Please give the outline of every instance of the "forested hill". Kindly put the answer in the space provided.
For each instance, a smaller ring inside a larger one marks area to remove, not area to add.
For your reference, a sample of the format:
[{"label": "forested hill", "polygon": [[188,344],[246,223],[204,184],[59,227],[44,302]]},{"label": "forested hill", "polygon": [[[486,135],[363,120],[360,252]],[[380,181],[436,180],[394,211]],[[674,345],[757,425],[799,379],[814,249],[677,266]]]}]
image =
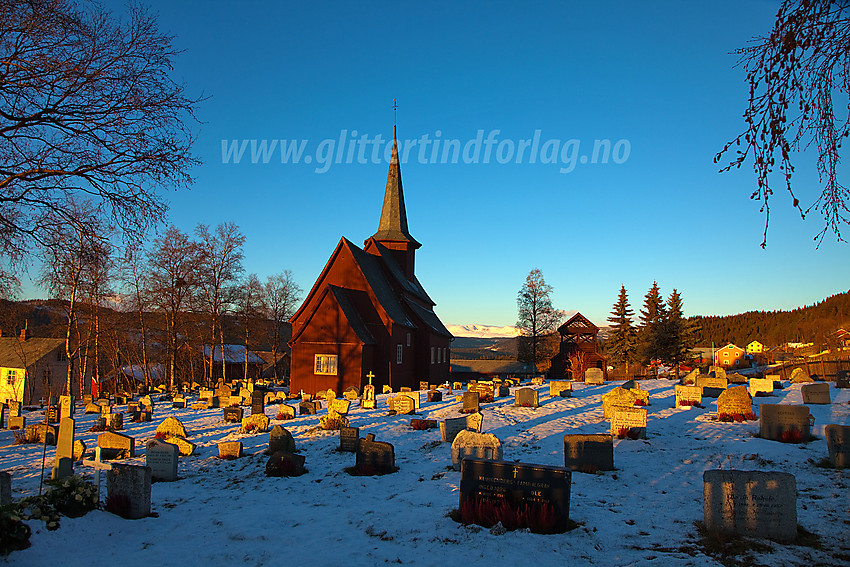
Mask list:
[{"label": "forested hill", "polygon": [[707,346],[713,343],[718,346],[731,342],[743,348],[752,340],[757,340],[769,347],[789,342],[813,342],[819,346],[827,346],[829,335],[840,328],[850,331],[850,291],[831,296],[821,302],[789,311],[754,311],[728,316],[695,316],[688,319],[699,328],[695,333],[697,346]]}]

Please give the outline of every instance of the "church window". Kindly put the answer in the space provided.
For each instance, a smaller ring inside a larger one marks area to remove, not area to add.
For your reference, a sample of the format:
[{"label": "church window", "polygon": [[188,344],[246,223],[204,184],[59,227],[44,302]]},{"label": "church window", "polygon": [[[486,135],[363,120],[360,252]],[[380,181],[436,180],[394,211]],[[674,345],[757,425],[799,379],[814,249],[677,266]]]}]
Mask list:
[{"label": "church window", "polygon": [[431,361],[430,359],[432,365],[433,364],[435,363],[435,347],[433,346],[430,347]]},{"label": "church window", "polygon": [[443,347],[443,363],[448,362],[447,353],[447,348],[445,347]]},{"label": "church window", "polygon": [[402,364],[403,350],[402,344],[397,344],[397,364]]},{"label": "church window", "polygon": [[327,375],[337,375],[337,368],[338,356],[329,354],[316,354],[314,361],[314,374]]},{"label": "church window", "polygon": [[409,347],[411,346],[412,342],[412,337],[411,333],[407,333],[406,335],[407,345]]}]

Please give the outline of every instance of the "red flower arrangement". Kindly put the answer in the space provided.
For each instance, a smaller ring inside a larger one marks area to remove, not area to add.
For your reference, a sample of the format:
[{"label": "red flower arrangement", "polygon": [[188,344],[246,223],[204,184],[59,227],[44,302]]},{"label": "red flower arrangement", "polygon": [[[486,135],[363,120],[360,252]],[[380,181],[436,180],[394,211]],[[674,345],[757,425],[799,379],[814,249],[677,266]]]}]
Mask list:
[{"label": "red flower arrangement", "polygon": [[528,528],[532,533],[549,534],[558,533],[558,517],[554,507],[548,503],[526,503],[514,506],[504,499],[494,500],[472,498],[463,502],[460,507],[460,521],[465,524],[475,524],[487,527],[491,527],[500,522],[507,530],[512,531],[517,529]]},{"label": "red flower arrangement", "polygon": [[803,437],[803,433],[799,429],[791,427],[793,428],[786,430],[781,433],[780,437],[780,441],[784,443],[801,443],[804,441]]},{"label": "red flower arrangement", "polygon": [[635,400],[634,405],[639,406],[646,406],[647,404],[645,400],[641,398],[639,398]]},{"label": "red flower arrangement", "polygon": [[699,403],[695,400],[679,400],[678,405],[680,406],[695,407],[699,406]]}]

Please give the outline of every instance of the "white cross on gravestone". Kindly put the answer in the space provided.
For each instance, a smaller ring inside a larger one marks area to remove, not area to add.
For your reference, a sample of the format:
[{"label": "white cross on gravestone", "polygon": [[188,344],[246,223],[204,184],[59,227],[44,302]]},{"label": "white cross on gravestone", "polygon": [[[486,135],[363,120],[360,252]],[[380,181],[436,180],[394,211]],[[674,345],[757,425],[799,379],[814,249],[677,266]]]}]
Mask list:
[{"label": "white cross on gravestone", "polygon": [[85,459],[81,461],[83,465],[93,467],[95,470],[95,483],[97,494],[98,504],[100,501],[100,474],[101,470],[107,471],[112,469],[112,464],[101,462],[101,448],[96,446],[95,453],[95,460]]},{"label": "white cross on gravestone", "polygon": [[366,376],[369,380],[369,385],[372,385],[372,380],[375,376],[373,372],[371,370]]}]

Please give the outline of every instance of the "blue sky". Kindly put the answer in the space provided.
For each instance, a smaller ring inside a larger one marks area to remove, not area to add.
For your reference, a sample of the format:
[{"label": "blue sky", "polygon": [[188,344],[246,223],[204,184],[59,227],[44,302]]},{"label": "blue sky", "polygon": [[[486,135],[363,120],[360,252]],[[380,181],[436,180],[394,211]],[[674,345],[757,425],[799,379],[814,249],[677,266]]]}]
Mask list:
[{"label": "blue sky", "polygon": [[[732,50],[771,27],[778,1],[751,0],[730,2],[468,3],[229,2],[149,1],[182,53],[174,69],[191,93],[209,96],[200,107],[196,152],[204,162],[190,191],[169,193],[171,222],[189,232],[196,224],[234,221],[246,234],[245,269],[262,277],[288,268],[308,291],[342,235],[359,244],[377,229],[387,170],[387,163],[355,162],[322,164],[321,155],[345,131],[344,140],[393,136],[392,100],[397,98],[399,139],[458,139],[461,145],[495,131],[489,163],[454,162],[419,163],[417,146],[402,169],[410,231],[423,245],[417,256],[417,273],[445,324],[514,324],[517,292],[529,271],[538,266],[554,289],[553,302],[558,309],[576,309],[602,324],[624,283],[636,312],[654,279],[666,297],[675,286],[683,296],[686,314],[730,314],[752,309],[786,309],[808,304],[849,288],[848,246],[828,236],[818,250],[812,239],[823,226],[816,214],[802,222],[783,192],[774,195],[767,251],[760,248],[764,221],[758,203],[748,200],[756,179],[750,168],[720,175],[712,157],[740,129],[748,91]],[[281,163],[279,145],[267,163],[252,163],[250,144],[239,163],[223,163],[222,141],[307,140],[301,163]],[[502,157],[539,129],[542,142],[577,140],[562,157],[577,159],[570,172],[569,159],[530,163],[529,155],[498,164],[495,150],[502,141]],[[805,205],[819,193],[813,161],[802,156],[794,179]],[[620,142],[618,162],[580,164],[579,156],[589,157],[596,139]]]}]

